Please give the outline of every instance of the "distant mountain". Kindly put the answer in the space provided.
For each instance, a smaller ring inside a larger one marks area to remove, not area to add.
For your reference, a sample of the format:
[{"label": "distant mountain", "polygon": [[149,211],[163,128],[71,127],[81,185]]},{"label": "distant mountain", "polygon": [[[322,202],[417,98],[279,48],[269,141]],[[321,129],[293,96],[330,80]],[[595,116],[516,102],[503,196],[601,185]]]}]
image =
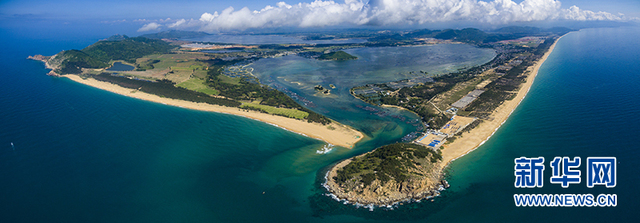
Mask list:
[{"label": "distant mountain", "polygon": [[492,31],[496,33],[501,33],[516,34],[527,35],[536,34],[541,32],[541,29],[536,27],[531,27],[527,26],[523,27],[519,26],[510,26],[501,28]]},{"label": "distant mountain", "polygon": [[572,29],[564,27],[555,27],[548,29],[545,31],[560,35],[563,35],[569,32],[573,31],[577,31],[577,29]]},{"label": "distant mountain", "polygon": [[575,30],[564,27],[556,27],[548,29],[542,29],[534,27],[530,27],[526,26],[525,27],[517,26],[510,26],[494,30],[491,32],[498,33],[508,34],[515,35],[525,35],[523,36],[532,35],[541,35],[552,34],[563,35],[569,32]]},{"label": "distant mountain", "polygon": [[510,26],[487,32],[474,28],[469,28],[457,30],[458,29],[432,30],[424,29],[411,31],[403,34],[394,33],[384,36],[379,36],[369,40],[402,40],[410,38],[433,38],[445,40],[450,40],[474,44],[490,43],[505,40],[515,39],[527,36],[546,35],[553,34],[562,35],[574,30],[563,27],[556,27],[549,29],[543,29],[531,27]]},{"label": "distant mountain", "polygon": [[115,35],[114,35],[108,38],[103,40],[104,41],[121,41],[129,38],[128,36],[124,35],[117,34]]},{"label": "distant mountain", "polygon": [[438,39],[449,40],[453,40],[462,42],[473,43],[483,43],[490,35],[478,29],[472,28],[467,28],[460,30],[454,30],[448,29],[441,32],[435,35],[434,38]]},{"label": "distant mountain", "polygon": [[178,39],[191,38],[195,38],[210,35],[210,34],[203,32],[187,31],[173,30],[169,30],[167,31],[160,32],[158,33],[141,35],[140,37],[144,37],[152,39]]}]

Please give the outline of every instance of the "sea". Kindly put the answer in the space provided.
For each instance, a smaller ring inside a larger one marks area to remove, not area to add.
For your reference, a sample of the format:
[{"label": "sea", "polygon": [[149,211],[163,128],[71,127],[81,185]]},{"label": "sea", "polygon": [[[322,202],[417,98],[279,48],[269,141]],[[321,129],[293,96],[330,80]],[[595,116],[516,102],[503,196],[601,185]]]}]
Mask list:
[{"label": "sea", "polygon": [[[371,150],[381,145],[399,141],[402,136],[413,130],[411,125],[387,117],[371,118],[379,121],[374,129],[364,129],[367,118],[355,118],[354,124],[368,135],[352,149],[336,147],[327,153],[317,153],[326,143],[253,120],[229,115],[191,110],[126,97],[80,84],[67,79],[47,76],[43,63],[26,59],[30,54],[52,55],[62,50],[83,48],[98,40],[120,32],[135,37],[135,28],[103,23],[96,25],[71,24],[37,20],[20,21],[16,19],[0,22],[0,216],[1,222],[527,222],[553,221],[574,222],[639,222],[637,203],[640,197],[635,188],[640,184],[640,142],[637,135],[640,131],[640,33],[639,27],[593,28],[572,32],[563,37],[542,67],[529,93],[512,115],[486,143],[467,155],[454,161],[446,171],[446,178],[451,186],[435,198],[388,207],[366,208],[333,200],[321,185],[329,167],[339,161]],[[515,207],[513,194],[616,194],[616,207]],[[538,188],[514,188],[514,159],[520,157],[545,157],[544,184]],[[617,157],[617,184],[612,188],[586,186],[586,161],[587,157]],[[552,158],[565,157],[582,157],[582,182],[565,188],[550,182]],[[319,111],[343,121],[349,118],[350,107],[344,110]],[[288,88],[315,100],[307,90]],[[287,87],[286,78],[275,78],[274,83]],[[341,81],[320,77],[319,82],[327,84]],[[271,63],[284,63],[293,58],[282,58]],[[339,84],[337,92],[344,92],[345,86]],[[362,112],[362,116],[375,117],[370,113]]]}]

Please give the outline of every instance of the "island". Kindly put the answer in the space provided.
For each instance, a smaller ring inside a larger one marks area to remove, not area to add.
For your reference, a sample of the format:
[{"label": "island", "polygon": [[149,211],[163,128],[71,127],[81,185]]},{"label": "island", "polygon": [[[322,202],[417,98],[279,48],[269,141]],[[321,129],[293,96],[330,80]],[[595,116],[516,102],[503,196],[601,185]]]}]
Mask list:
[{"label": "island", "polygon": [[354,56],[347,53],[343,51],[335,51],[337,52],[326,53],[319,56],[318,59],[323,60],[334,60],[339,61],[354,60],[358,58]]},{"label": "island", "polygon": [[320,85],[316,85],[314,88],[316,91],[321,92],[326,95],[330,94],[330,89],[324,88],[324,87]]}]

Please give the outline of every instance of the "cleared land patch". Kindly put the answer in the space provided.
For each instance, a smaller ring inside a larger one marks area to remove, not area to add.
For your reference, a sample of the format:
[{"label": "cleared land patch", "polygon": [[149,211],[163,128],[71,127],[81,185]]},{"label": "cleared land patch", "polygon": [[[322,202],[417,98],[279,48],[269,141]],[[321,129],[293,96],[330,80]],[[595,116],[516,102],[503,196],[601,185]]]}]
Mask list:
[{"label": "cleared land patch", "polygon": [[256,104],[255,101],[251,103],[246,103],[241,106],[241,108],[245,108],[249,107],[251,108],[258,109],[269,114],[278,115],[302,120],[308,117],[309,113],[295,109],[283,108],[278,108],[270,106],[265,105],[261,105],[257,103]]},{"label": "cleared land patch", "polygon": [[180,83],[176,85],[176,86],[185,88],[191,90],[211,95],[218,95],[219,91],[216,90],[208,87],[205,82],[204,80],[196,78],[192,78],[188,80]]}]

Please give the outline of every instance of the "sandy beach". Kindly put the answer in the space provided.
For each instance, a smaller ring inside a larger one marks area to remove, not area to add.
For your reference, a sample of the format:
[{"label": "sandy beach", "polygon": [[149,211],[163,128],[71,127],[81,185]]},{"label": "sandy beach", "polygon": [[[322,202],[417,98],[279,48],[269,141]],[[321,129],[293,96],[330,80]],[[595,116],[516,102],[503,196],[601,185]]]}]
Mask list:
[{"label": "sandy beach", "polygon": [[506,101],[493,112],[491,116],[493,120],[485,120],[469,132],[462,133],[461,137],[449,144],[441,146],[443,159],[441,163],[445,167],[452,161],[471,152],[480,146],[493,135],[496,130],[504,123],[525,97],[532,85],[538,73],[538,70],[553,50],[560,38],[556,39],[556,41],[536,64],[526,70],[531,73],[527,77],[526,82],[521,87],[514,99]]},{"label": "sandy beach", "polygon": [[326,142],[335,145],[347,148],[351,148],[360,140],[365,136],[362,133],[348,126],[335,122],[335,121],[328,125],[324,125],[317,123],[309,123],[306,121],[267,114],[254,111],[248,111],[233,107],[228,107],[180,100],[160,97],[159,96],[138,91],[134,89],[126,88],[113,84],[96,80],[92,78],[84,79],[76,75],[63,75],[76,82],[126,96],[163,104],[191,109],[214,112],[229,114],[245,117],[271,124],[287,130]]}]

